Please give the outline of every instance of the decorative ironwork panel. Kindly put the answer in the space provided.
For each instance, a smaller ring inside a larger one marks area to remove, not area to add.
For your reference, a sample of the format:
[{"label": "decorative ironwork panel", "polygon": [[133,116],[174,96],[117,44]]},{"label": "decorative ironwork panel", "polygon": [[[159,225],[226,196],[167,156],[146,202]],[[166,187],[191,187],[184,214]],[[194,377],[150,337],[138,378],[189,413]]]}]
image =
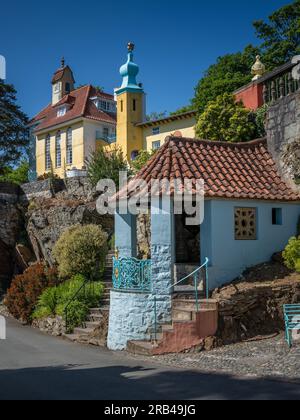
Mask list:
[{"label": "decorative ironwork panel", "polygon": [[152,291],[151,272],[151,260],[139,260],[135,258],[124,258],[116,259],[114,256],[113,261],[113,283],[114,289],[119,290],[127,290],[148,291]]},{"label": "decorative ironwork panel", "polygon": [[257,240],[257,226],[256,215],[257,211],[256,208],[235,208],[235,240]]}]

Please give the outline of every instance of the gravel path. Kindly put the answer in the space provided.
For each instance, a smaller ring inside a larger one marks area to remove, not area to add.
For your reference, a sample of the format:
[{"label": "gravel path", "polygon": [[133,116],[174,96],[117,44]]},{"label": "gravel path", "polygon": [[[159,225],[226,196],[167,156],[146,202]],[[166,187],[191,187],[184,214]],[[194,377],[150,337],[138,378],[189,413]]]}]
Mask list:
[{"label": "gravel path", "polygon": [[295,344],[293,348],[289,351],[283,334],[274,338],[261,341],[241,343],[223,347],[209,352],[178,354],[152,357],[156,362],[164,365],[188,369],[198,369],[206,373],[229,373],[232,375],[251,377],[271,377],[275,379],[294,380],[300,383],[300,343]]}]

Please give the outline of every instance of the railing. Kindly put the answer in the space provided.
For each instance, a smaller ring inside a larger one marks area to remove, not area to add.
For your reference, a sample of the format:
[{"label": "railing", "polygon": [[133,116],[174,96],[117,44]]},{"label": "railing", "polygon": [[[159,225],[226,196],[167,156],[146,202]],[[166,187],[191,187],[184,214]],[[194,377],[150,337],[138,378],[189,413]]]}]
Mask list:
[{"label": "railing", "polygon": [[115,143],[116,141],[116,135],[110,135],[112,136],[101,134],[103,133],[97,132],[96,133],[96,140],[102,140],[109,144]]},{"label": "railing", "polygon": [[264,83],[263,90],[263,99],[265,104],[267,104],[278,100],[279,99],[297,91],[300,87],[299,81],[294,79],[292,73],[291,65],[287,70],[283,70],[281,73],[273,77],[269,77]]},{"label": "railing", "polygon": [[[201,270],[205,269],[205,293],[206,299],[209,299],[209,289],[208,268],[209,260],[210,259],[206,258],[204,263],[198,268],[193,272],[175,283],[171,286],[166,289],[167,292],[174,289],[175,287],[184,282],[190,278],[193,278],[193,282],[195,295],[195,307],[197,313],[200,309],[199,298],[199,291],[198,287],[199,283],[199,275],[201,274]],[[157,297],[155,294],[154,299],[154,341],[157,341],[158,328],[157,307]],[[200,280],[201,282],[201,277]]]},{"label": "railing", "polygon": [[64,309],[65,321],[65,327],[66,333],[68,333],[72,332],[70,326],[68,312],[71,305],[75,300],[83,289],[85,293],[85,289],[88,284],[93,283],[89,280],[85,280],[77,291],[68,302]]},{"label": "railing", "polygon": [[151,273],[151,260],[139,260],[135,258],[120,258],[118,259],[114,257],[113,260],[113,285],[115,290],[138,291],[151,292],[152,288]]}]

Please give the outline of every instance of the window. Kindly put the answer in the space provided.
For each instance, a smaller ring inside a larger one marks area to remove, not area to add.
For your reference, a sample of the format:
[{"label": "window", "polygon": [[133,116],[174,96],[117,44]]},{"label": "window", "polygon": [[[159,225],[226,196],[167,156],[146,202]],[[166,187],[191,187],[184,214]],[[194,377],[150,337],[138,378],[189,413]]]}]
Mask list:
[{"label": "window", "polygon": [[64,107],[59,107],[58,111],[57,112],[57,117],[61,117],[65,115],[67,110],[66,106],[62,106]]},{"label": "window", "polygon": [[161,142],[159,141],[154,141],[156,142],[152,142],[152,150],[158,150],[160,148],[161,144]]},{"label": "window", "polygon": [[68,95],[71,91],[71,88],[70,83],[67,82],[65,85],[65,90]]},{"label": "window", "polygon": [[46,136],[45,145],[45,165],[46,171],[50,170],[51,168],[51,138],[49,134]]},{"label": "window", "polygon": [[282,225],[283,221],[282,220],[282,208],[273,208],[272,211],[272,224],[275,225]]},{"label": "window", "polygon": [[121,100],[121,105],[120,103],[121,108],[121,112],[123,112],[124,106],[123,100]]},{"label": "window", "polygon": [[136,104],[137,106],[137,100],[135,99],[133,99],[133,111],[136,111],[137,107]]},{"label": "window", "polygon": [[61,166],[61,133],[59,130],[56,135],[55,149],[56,167],[56,168],[60,168]]},{"label": "window", "polygon": [[136,150],[132,152],[131,155],[131,160],[135,160],[138,156],[139,152]]},{"label": "window", "polygon": [[72,135],[72,128],[70,128],[67,130],[66,139],[66,161],[67,165],[72,165],[73,161],[73,152]]},{"label": "window", "polygon": [[104,139],[108,139],[109,135],[109,128],[107,127],[103,127],[103,137]]},{"label": "window", "polygon": [[152,130],[152,134],[155,135],[161,134],[160,133],[160,127],[154,127]]},{"label": "window", "polygon": [[57,93],[60,91],[60,83],[59,82],[55,84],[54,87],[54,92]]},{"label": "window", "polygon": [[235,240],[257,240],[257,212],[256,208],[235,208]]}]

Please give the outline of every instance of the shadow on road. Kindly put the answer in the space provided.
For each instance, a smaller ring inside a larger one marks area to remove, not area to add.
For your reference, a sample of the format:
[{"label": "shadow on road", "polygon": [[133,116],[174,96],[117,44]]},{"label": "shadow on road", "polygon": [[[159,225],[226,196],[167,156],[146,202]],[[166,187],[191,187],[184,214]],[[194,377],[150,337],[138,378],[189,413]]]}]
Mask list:
[{"label": "shadow on road", "polygon": [[229,375],[213,374],[203,374],[191,371],[159,371],[154,368],[115,366],[110,367],[86,369],[81,366],[63,366],[59,367],[45,367],[14,370],[0,370],[0,400],[46,400],[73,399],[86,400],[170,400],[195,399],[232,399],[296,400],[300,399],[300,385],[298,384],[259,379],[242,379],[233,377]]}]

